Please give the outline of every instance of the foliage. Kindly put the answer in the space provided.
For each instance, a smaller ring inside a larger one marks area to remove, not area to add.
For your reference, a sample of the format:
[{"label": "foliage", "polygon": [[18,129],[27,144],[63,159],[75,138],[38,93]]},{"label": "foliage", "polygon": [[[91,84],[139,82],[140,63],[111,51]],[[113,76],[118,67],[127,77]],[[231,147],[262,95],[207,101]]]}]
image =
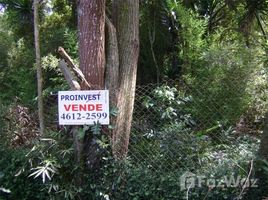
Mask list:
[{"label": "foliage", "polygon": [[76,63],[77,65],[78,63],[78,38],[77,31],[69,29],[67,29],[64,34],[64,46],[68,53],[71,57]]},{"label": "foliage", "polygon": [[[85,140],[85,164],[82,166],[77,163],[70,127],[55,126],[56,100],[55,92],[69,89],[58,67],[59,56],[57,50],[59,46],[63,47],[78,64],[78,49],[76,23],[75,0],[61,0],[43,1],[41,12],[41,40],[42,64],[44,75],[44,92],[46,111],[47,133],[39,139],[35,113],[36,87],[34,60],[32,7],[30,0],[0,0],[0,6],[6,9],[0,13],[0,168],[0,199],[112,199],[184,199],[187,191],[181,190],[180,177],[188,172],[223,181],[224,176],[247,177],[250,165],[255,159],[259,141],[256,137],[248,134],[260,132],[263,116],[267,109],[267,23],[267,1],[220,1],[144,0],[140,1],[140,37],[141,49],[138,73],[138,85],[158,81],[158,88],[151,84],[148,90],[136,96],[136,104],[128,157],[122,161],[114,160],[111,152],[109,127],[99,125],[79,127],[77,131],[79,140]],[[242,191],[241,187],[231,188],[210,188],[204,184],[198,188],[193,188],[188,191],[188,199],[236,199]],[[247,129],[237,131],[244,119],[254,132]],[[94,156],[99,161],[93,169],[89,161]],[[165,80],[170,84],[160,86],[158,78]],[[110,115],[115,115],[120,111],[113,109]],[[83,179],[83,184],[79,184],[78,176]],[[259,198],[257,193],[248,199]],[[95,148],[97,154],[92,154],[91,148]],[[110,5],[107,9],[107,15],[110,15]],[[268,170],[266,162],[264,169]]]},{"label": "foliage", "polygon": [[167,122],[172,124],[174,123],[178,123],[183,122],[189,125],[195,124],[193,123],[195,122],[191,120],[191,118],[190,114],[185,111],[185,108],[187,104],[191,101],[191,96],[187,96],[183,91],[178,91],[177,87],[161,86],[153,90],[151,94],[147,96],[143,97],[144,99],[142,103],[145,108],[149,110],[146,111],[151,114],[153,117],[158,118],[163,120],[161,126],[164,127],[166,121]]},{"label": "foliage", "polygon": [[[193,86],[193,99],[194,107],[201,108],[193,112],[193,116],[205,124],[214,124],[218,121],[224,124],[233,123],[238,121],[239,117],[246,113],[250,105],[252,105],[254,98],[250,93],[251,92],[252,82],[250,82],[254,76],[254,70],[259,67],[259,61],[255,54],[255,50],[246,48],[234,43],[233,44],[217,46],[212,46],[203,56],[203,65],[196,69],[196,72],[186,78],[187,82]],[[208,116],[213,116],[215,122],[207,121]],[[216,114],[220,112],[220,116]],[[224,118],[220,117],[224,115]],[[252,66],[256,67],[255,69]]]},{"label": "foliage", "polygon": [[[49,197],[51,199],[74,199],[78,194],[86,197],[90,199],[124,199],[128,198],[135,199],[145,198],[154,199],[166,199],[171,198],[181,199],[185,197],[186,191],[180,189],[180,177],[187,171],[211,177],[221,178],[225,175],[237,173],[243,176],[248,175],[242,170],[246,166],[248,161],[254,157],[254,152],[258,143],[247,136],[237,137],[229,131],[223,131],[222,139],[225,139],[225,145],[221,144],[211,148],[211,141],[205,137],[196,136],[181,132],[175,131],[176,129],[172,126],[170,134],[166,128],[165,136],[158,138],[162,145],[169,145],[172,147],[176,141],[181,141],[180,148],[174,149],[173,153],[165,151],[174,157],[181,156],[182,159],[179,165],[172,167],[167,163],[164,146],[162,146],[161,154],[157,154],[152,158],[158,162],[153,166],[145,164],[148,162],[135,162],[134,151],[127,160],[121,163],[114,160],[108,152],[103,156],[101,167],[93,173],[89,171],[84,172],[85,183],[81,188],[77,188],[73,183],[78,169],[74,166],[73,151],[70,139],[63,133],[51,133],[35,145],[32,150],[27,152],[19,150],[9,150],[8,154],[6,153],[7,147],[2,145],[1,147],[5,152],[1,151],[1,159],[0,166],[3,166],[12,158],[8,168],[4,167],[0,167],[1,171],[5,176],[1,176],[3,187],[11,190],[11,198],[27,199],[33,197],[36,199],[41,199]],[[198,199],[205,196],[209,199],[225,197],[230,198],[231,196],[235,197],[240,193],[240,188],[231,188],[227,190],[216,188],[211,190],[204,185],[202,188],[191,189],[190,194],[191,199]],[[19,192],[27,189],[28,193],[22,193]],[[28,176],[36,176],[35,180]],[[27,170],[30,166],[31,172]],[[21,186],[25,189],[20,190]]]},{"label": "foliage", "polygon": [[[192,135],[188,133],[179,131],[183,127],[177,128],[172,127],[169,131],[167,129],[161,137],[151,136],[146,144],[141,145],[140,149],[137,143],[132,147],[130,156],[125,161],[120,163],[107,159],[104,166],[105,171],[104,178],[101,178],[101,185],[98,184],[99,179],[96,179],[94,186],[97,191],[96,195],[101,194],[107,198],[112,199],[139,199],[143,198],[150,199],[183,199],[186,195],[186,190],[181,190],[180,179],[186,172],[191,172],[197,175],[208,177],[206,179],[214,178],[219,181],[223,180],[225,176],[247,178],[247,167],[250,162],[255,156],[259,141],[247,136],[238,137],[234,134],[232,129],[222,130],[220,137],[223,142],[217,145],[213,145],[209,137]],[[190,189],[188,198],[195,199],[205,198],[210,199],[233,199],[238,197],[241,191],[240,187],[226,188],[210,188],[205,184],[200,187]],[[153,140],[158,142],[154,144],[160,146],[157,150],[148,145],[153,144]],[[153,154],[147,154],[146,148],[150,149]],[[169,150],[164,145],[169,145]],[[151,164],[147,165],[149,159]],[[171,165],[177,162],[176,166]],[[176,161],[171,163],[170,160]]]},{"label": "foliage", "polygon": [[[74,199],[81,195],[85,195],[91,191],[95,196],[95,189],[88,191],[89,185],[95,184],[94,178],[95,180],[106,178],[97,176],[104,172],[93,173],[89,170],[84,170],[77,163],[75,157],[72,139],[68,134],[68,130],[63,130],[60,132],[53,132],[51,131],[34,143],[31,149],[26,149],[23,152],[21,157],[22,163],[17,166],[17,177],[21,177],[24,179],[30,180],[39,185],[39,190],[42,191],[43,196],[49,197],[49,199]],[[86,126],[77,132],[78,135],[79,133],[82,140],[81,133],[86,134],[91,134],[88,130],[93,130],[95,131],[94,135],[96,136],[95,141],[98,145],[99,149],[105,152],[108,150],[109,146],[107,138],[100,132],[99,125],[95,125],[90,127]],[[77,179],[77,174],[80,174],[82,169],[84,179],[88,182],[83,186],[78,187],[76,183]],[[103,156],[103,160],[108,159],[104,153]],[[14,156],[16,156],[16,148],[14,151]],[[35,195],[35,190],[34,192],[30,195]],[[39,197],[34,198],[39,200]],[[110,154],[107,152],[107,156]]]},{"label": "foliage", "polygon": [[8,55],[7,62],[8,66],[5,66],[2,71],[3,75],[0,80],[2,89],[7,92],[0,94],[1,98],[5,101],[10,102],[12,98],[17,97],[24,103],[31,103],[34,98],[36,93],[35,90],[35,75],[33,65],[34,58],[33,55],[33,48],[26,43],[24,39],[20,39],[17,43],[12,45],[11,49],[8,51]]},{"label": "foliage", "polygon": [[0,102],[0,135],[2,135],[2,132],[3,134],[5,130],[7,125],[5,120],[5,116],[7,112],[7,108],[3,105],[1,101]]},{"label": "foliage", "polygon": [[30,146],[33,140],[37,138],[38,136],[38,126],[34,114],[30,114],[30,112],[28,108],[24,106],[20,105],[15,102],[16,103],[12,104],[4,114],[4,121],[6,125],[6,127],[4,130],[7,137],[5,138],[9,140],[8,142],[10,146],[17,147]]},{"label": "foliage", "polygon": [[[27,173],[25,174],[21,173],[21,166],[24,166],[26,162],[25,156],[27,149],[12,149],[8,147],[1,142],[0,147],[0,176],[1,187],[5,188],[11,192],[4,195],[7,197],[3,199],[19,199],[23,200],[34,199],[39,199],[41,200],[46,199],[45,193],[39,188],[42,188],[42,184],[38,181],[32,180],[27,177]],[[0,199],[2,198],[3,193],[0,193]]]},{"label": "foliage", "polygon": [[164,58],[169,54],[174,51],[174,46],[175,46],[170,29],[170,20],[167,16],[166,7],[166,2],[157,0],[150,0],[148,1],[141,1],[140,27],[140,46],[141,44],[138,69],[138,82],[142,84],[147,83],[154,82],[165,73],[166,70],[163,64]]},{"label": "foliage", "polygon": [[8,51],[13,43],[14,37],[13,32],[7,29],[7,26],[6,17],[0,15],[0,25],[1,23],[0,32],[0,39],[1,43],[0,48],[0,66],[1,72],[0,71],[1,77],[3,76],[2,69],[5,67],[7,67],[7,61]]},{"label": "foliage", "polygon": [[54,93],[61,89],[66,89],[69,87],[64,79],[62,74],[58,66],[59,59],[55,56],[51,54],[46,55],[48,56],[43,56],[42,59],[42,66],[43,70],[45,73],[45,80],[44,82],[45,88],[43,92],[44,95],[47,99],[52,94],[50,93]]},{"label": "foliage", "polygon": [[187,10],[179,1],[173,0],[168,1],[168,6],[170,14],[175,22],[176,29],[178,30],[179,38],[179,50],[178,55],[183,61],[184,66],[186,71],[188,66],[189,68],[192,64],[186,62],[194,62],[198,60],[203,50],[207,46],[204,37],[206,30],[207,22],[205,18],[201,18],[198,14],[190,10]]},{"label": "foliage", "polygon": [[[6,15],[10,29],[13,30],[18,38],[25,37],[30,40],[33,41],[33,16],[32,1],[30,0],[1,0],[0,3],[5,9]],[[21,22],[19,23],[16,22]]]}]

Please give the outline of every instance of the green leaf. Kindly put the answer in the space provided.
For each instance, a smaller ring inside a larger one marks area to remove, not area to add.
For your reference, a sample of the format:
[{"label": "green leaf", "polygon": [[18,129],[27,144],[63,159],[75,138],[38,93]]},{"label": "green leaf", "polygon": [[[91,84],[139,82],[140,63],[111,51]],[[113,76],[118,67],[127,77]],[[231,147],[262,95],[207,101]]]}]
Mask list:
[{"label": "green leaf", "polygon": [[86,125],[84,125],[83,128],[84,132],[85,131],[89,130],[90,126]]},{"label": "green leaf", "polygon": [[50,180],[51,180],[51,174],[55,174],[56,173],[56,169],[52,162],[48,160],[47,160],[43,162],[41,162],[45,165],[43,166],[39,166],[35,168],[33,168],[31,169],[35,171],[29,175],[29,177],[34,176],[34,178],[41,177],[42,177],[42,182],[45,183],[47,179]]},{"label": "green leaf", "polygon": [[99,122],[95,123],[91,128],[91,132],[92,131],[94,135],[99,135],[101,131],[101,124]]},{"label": "green leaf", "polygon": [[84,128],[79,128],[78,131],[78,138],[79,140],[83,140],[85,135],[85,133]]},{"label": "green leaf", "polygon": [[118,114],[118,108],[114,107],[113,106],[110,110],[110,115],[115,116],[119,115]]},{"label": "green leaf", "polygon": [[108,129],[113,130],[115,127],[115,125],[108,125]]},{"label": "green leaf", "polygon": [[2,172],[0,172],[0,179],[4,177],[4,173]]}]

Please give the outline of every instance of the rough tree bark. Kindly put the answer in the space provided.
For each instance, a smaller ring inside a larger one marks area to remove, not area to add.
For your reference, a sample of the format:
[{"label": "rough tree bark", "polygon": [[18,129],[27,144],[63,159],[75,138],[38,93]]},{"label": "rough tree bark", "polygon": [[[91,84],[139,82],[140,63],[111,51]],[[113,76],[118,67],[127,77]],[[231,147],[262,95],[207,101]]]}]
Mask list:
[{"label": "rough tree bark", "polygon": [[[85,77],[86,80],[89,84],[91,89],[104,89],[104,81],[105,73],[104,69],[105,61],[105,47],[104,49],[105,41],[105,0],[79,0],[78,3],[78,23],[79,45],[79,54],[80,68]],[[98,167],[100,159],[98,146],[95,141],[93,134],[87,136],[82,140],[77,139],[77,133],[74,133],[74,140],[76,148],[77,158],[80,158],[80,164],[84,156],[87,166],[91,169]],[[81,89],[84,90],[89,89],[82,81],[81,85]]]},{"label": "rough tree bark", "polygon": [[113,3],[113,20],[115,27],[117,31],[118,49],[119,57],[119,90],[117,102],[118,114],[116,121],[115,128],[112,137],[112,143],[113,153],[116,159],[122,159],[126,157],[128,150],[129,141],[131,125],[134,103],[136,82],[137,68],[138,59],[139,51],[139,0],[114,0]]},{"label": "rough tree bark", "polygon": [[[112,106],[116,106],[119,83],[119,60],[118,47],[118,43],[116,34],[116,30],[114,26],[108,17],[107,16],[105,20],[106,38],[105,45],[106,55],[106,59],[105,72],[106,70],[105,77],[105,86],[108,90],[109,88],[110,100],[110,105]],[[111,123],[114,124],[114,119],[113,117]]]},{"label": "rough tree bark", "polygon": [[94,89],[103,89],[104,85],[104,75],[105,53],[104,45],[105,39],[105,34],[104,30],[105,22],[105,0],[79,0],[78,3],[78,18],[79,40],[79,53],[80,67],[86,79],[93,88]]},{"label": "rough tree bark", "polygon": [[40,134],[43,135],[44,133],[44,116],[43,105],[42,86],[42,75],[41,62],[40,47],[39,24],[39,13],[38,15],[39,0],[34,0],[33,4],[34,8],[34,29],[35,47],[36,59],[37,77],[37,82],[38,100],[38,112],[39,120]]},{"label": "rough tree bark", "polygon": [[[139,0],[113,0],[113,23],[106,17],[106,28],[107,32],[106,47],[107,58],[106,67],[106,76],[105,85],[110,91],[111,105],[116,105],[119,112],[117,117],[111,121],[115,123],[115,128],[112,132],[112,147],[115,158],[122,159],[127,155],[134,102],[137,68],[139,49]],[[78,18],[79,40],[79,51],[80,67],[86,79],[92,87],[92,89],[104,89],[104,66],[105,60],[104,43],[105,31],[104,33],[105,17],[105,0],[80,0],[78,3]],[[94,151],[94,146],[93,149],[87,149],[86,153]],[[81,89],[85,89],[83,85]]]}]

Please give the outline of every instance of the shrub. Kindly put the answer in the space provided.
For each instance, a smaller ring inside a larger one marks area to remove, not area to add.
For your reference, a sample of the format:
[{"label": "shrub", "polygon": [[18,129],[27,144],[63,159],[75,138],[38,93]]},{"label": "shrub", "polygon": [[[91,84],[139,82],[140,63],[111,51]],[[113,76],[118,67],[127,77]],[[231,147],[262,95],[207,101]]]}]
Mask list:
[{"label": "shrub", "polygon": [[0,144],[0,186],[10,191],[11,192],[5,195],[6,197],[0,193],[0,198],[9,199],[18,199],[25,200],[34,199],[43,200],[47,199],[45,193],[42,189],[43,187],[41,183],[37,181],[33,180],[29,178],[27,173],[23,173],[23,167],[28,160],[25,156],[27,151],[24,149],[12,149],[1,143]]}]

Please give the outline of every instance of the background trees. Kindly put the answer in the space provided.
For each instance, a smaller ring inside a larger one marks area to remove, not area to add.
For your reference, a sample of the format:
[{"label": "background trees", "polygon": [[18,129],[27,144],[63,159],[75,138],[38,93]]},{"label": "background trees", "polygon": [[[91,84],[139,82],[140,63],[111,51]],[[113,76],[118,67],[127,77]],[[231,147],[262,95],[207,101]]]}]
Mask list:
[{"label": "background trees", "polygon": [[[11,190],[11,198],[29,199],[34,196],[39,199],[45,196],[57,199],[73,199],[77,198],[98,199],[127,199],[131,198],[146,199],[181,199],[185,193],[178,190],[178,178],[186,171],[211,175],[220,178],[224,175],[236,174],[247,178],[248,172],[247,166],[256,158],[264,114],[267,110],[267,1],[226,1],[132,0],[100,1],[79,1],[78,5],[72,0],[62,0],[42,1],[39,12],[40,20],[40,35],[42,67],[44,79],[44,89],[45,117],[48,131],[43,138],[38,138],[36,133],[37,97],[34,61],[34,27],[32,1],[14,0],[10,1],[0,0],[0,4],[6,9],[0,15],[0,134],[2,139],[0,143],[0,186]],[[69,89],[58,68],[59,57],[57,50],[59,46],[63,47],[85,74],[93,89],[110,89],[112,123],[109,127],[93,126],[78,127],[76,137],[83,142],[83,150],[86,161],[83,166],[86,170],[81,174],[78,164],[74,161],[76,156],[68,127],[58,127],[55,121],[56,105],[54,92]],[[203,187],[198,190],[190,190],[191,198],[236,198],[241,191],[240,187],[227,190],[209,190]],[[22,188],[24,182],[29,189],[25,195],[15,188]],[[74,184],[78,175],[83,176],[84,184]],[[265,151],[266,137],[261,142],[261,155]],[[31,176],[39,175],[31,183],[27,177]],[[90,168],[94,160],[90,158],[98,158],[97,164]],[[44,195],[36,196],[42,186]],[[138,86],[138,93],[135,97],[136,81]],[[134,120],[131,125],[134,105]],[[9,152],[10,158],[4,152]]]}]

